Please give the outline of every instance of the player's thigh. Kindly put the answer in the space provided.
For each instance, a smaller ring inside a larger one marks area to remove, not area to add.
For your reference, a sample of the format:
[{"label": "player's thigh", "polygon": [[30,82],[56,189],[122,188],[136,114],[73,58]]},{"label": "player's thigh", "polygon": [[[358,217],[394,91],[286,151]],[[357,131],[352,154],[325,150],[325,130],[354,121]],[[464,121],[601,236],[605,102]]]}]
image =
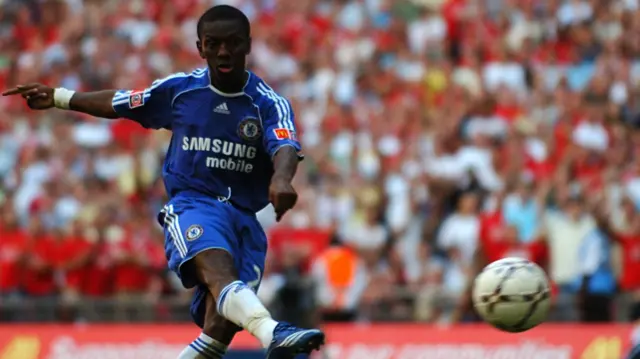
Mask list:
[{"label": "player's thigh", "polygon": [[[220,279],[227,280],[232,277],[237,277],[237,269],[241,255],[233,224],[233,219],[224,204],[208,204],[192,203],[184,201],[165,207],[165,250],[170,269],[178,274],[184,286],[189,288],[201,283],[206,279],[208,284],[216,282]],[[210,274],[204,278],[202,273]]]},{"label": "player's thigh", "polygon": [[243,215],[238,222],[237,233],[241,240],[240,252],[241,256],[240,260],[240,264],[238,268],[239,272],[239,279],[245,283],[257,292],[263,276],[267,251],[267,239],[262,227],[254,216],[250,215]]}]

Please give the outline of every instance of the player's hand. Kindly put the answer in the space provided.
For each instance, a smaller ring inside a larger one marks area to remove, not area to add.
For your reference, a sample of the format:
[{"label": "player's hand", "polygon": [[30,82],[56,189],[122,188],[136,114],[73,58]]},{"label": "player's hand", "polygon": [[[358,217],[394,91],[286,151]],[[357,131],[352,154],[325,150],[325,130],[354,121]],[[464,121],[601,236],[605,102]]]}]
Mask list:
[{"label": "player's hand", "polygon": [[284,214],[289,210],[295,206],[298,196],[290,181],[273,178],[269,188],[269,198],[275,209],[276,215],[276,221],[280,221]]},{"label": "player's hand", "polygon": [[7,96],[20,95],[24,98],[31,109],[38,110],[42,110],[49,109],[54,107],[54,99],[53,97],[54,89],[45,85],[37,83],[30,83],[32,84],[19,85],[2,93],[2,96]]}]

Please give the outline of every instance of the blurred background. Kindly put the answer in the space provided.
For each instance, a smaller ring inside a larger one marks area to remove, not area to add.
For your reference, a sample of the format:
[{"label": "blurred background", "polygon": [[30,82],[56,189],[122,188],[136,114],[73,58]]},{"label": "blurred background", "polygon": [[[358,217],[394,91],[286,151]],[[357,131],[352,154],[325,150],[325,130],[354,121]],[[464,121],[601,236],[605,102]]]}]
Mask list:
[{"label": "blurred background", "polygon": [[[270,238],[270,255],[259,294],[278,316],[308,326],[323,321],[454,323],[476,320],[468,307],[467,288],[477,265],[506,256],[528,257],[546,268],[555,288],[554,321],[585,322],[632,321],[640,317],[640,77],[640,8],[637,0],[234,0],[2,0],[0,10],[0,88],[36,81],[82,91],[110,88],[141,88],[170,73],[204,66],[195,47],[197,18],[210,6],[223,3],[239,6],[252,21],[253,50],[250,68],[293,102],[299,134],[307,156],[295,177],[300,199],[296,208],[277,225],[269,208],[258,214]],[[30,112],[19,98],[1,98],[0,103],[0,322],[187,322],[190,295],[166,269],[161,232],[153,217],[166,199],[159,174],[170,132],[150,132],[131,122],[102,120],[64,111]]]}]

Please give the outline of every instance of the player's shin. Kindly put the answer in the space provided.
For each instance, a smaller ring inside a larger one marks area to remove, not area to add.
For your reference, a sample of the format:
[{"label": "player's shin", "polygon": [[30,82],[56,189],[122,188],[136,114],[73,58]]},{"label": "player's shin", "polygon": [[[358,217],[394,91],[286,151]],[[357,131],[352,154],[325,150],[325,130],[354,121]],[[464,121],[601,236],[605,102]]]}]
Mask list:
[{"label": "player's shin", "polygon": [[217,308],[218,312],[230,321],[248,331],[260,341],[263,347],[267,348],[270,344],[273,338],[273,331],[277,324],[251,288],[241,281],[234,281],[223,288],[220,294],[217,298]]},{"label": "player's shin", "polygon": [[177,359],[222,359],[227,351],[227,345],[224,344],[210,337],[203,333],[198,337],[181,352]]}]

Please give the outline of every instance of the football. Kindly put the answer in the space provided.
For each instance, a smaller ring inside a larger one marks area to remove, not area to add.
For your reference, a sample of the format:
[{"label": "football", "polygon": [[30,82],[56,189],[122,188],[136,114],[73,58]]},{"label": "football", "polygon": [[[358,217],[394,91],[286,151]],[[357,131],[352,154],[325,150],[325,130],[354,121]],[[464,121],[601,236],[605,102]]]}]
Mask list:
[{"label": "football", "polygon": [[551,293],[549,281],[543,269],[536,264],[526,259],[520,258],[505,258],[487,265],[476,277],[473,285],[472,298],[476,312],[485,321],[499,330],[514,333],[526,331],[542,323],[546,318],[550,307]]}]

